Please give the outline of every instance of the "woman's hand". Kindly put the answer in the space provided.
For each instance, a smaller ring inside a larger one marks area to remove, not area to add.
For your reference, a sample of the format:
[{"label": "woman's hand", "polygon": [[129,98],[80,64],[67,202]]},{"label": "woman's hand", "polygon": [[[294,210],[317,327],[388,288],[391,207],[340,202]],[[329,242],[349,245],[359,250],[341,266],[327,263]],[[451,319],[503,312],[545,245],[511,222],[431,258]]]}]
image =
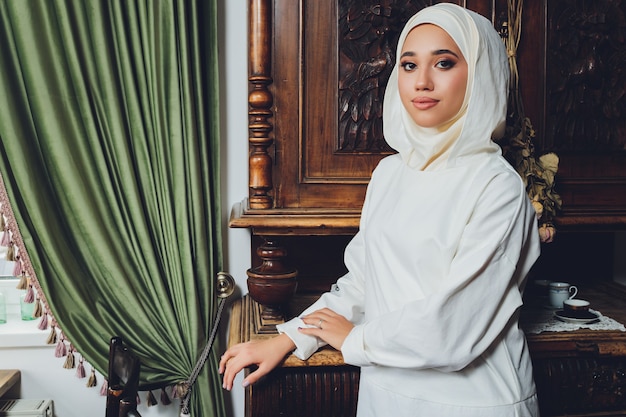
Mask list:
[{"label": "woman's hand", "polygon": [[276,367],[285,357],[289,353],[295,349],[295,344],[287,335],[281,334],[276,337],[260,341],[253,341],[236,345],[228,349],[222,356],[219,365],[219,373],[223,375],[223,388],[231,391],[234,379],[239,372],[244,368],[251,365],[257,365],[258,369],[248,375],[243,382],[244,387],[253,384]]},{"label": "woman's hand", "polygon": [[336,349],[340,351],[343,344],[346,338],[354,326],[352,323],[343,316],[327,308],[323,308],[301,318],[305,324],[315,326],[308,328],[300,328],[299,330],[301,333],[318,337]]}]

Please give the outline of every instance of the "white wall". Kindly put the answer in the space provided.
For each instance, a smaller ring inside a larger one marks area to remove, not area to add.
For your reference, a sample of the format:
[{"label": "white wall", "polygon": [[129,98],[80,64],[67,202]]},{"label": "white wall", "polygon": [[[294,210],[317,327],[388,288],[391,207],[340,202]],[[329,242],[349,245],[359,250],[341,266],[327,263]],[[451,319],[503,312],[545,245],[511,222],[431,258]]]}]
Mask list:
[{"label": "white wall", "polygon": [[[245,271],[250,265],[250,232],[245,229],[228,229],[227,222],[231,207],[247,196],[248,171],[247,142],[248,135],[247,100],[247,0],[220,0],[218,7],[220,28],[219,37],[220,46],[221,94],[222,167],[223,182],[222,187],[225,248],[225,269],[235,277],[239,290],[233,298],[247,292]],[[104,415],[105,397],[99,396],[99,387],[103,379],[98,374],[98,388],[85,388],[86,380],[77,378],[74,370],[63,369],[63,359],[53,357],[54,348],[45,344],[47,332],[39,332],[34,328],[36,323],[31,322],[32,332],[42,340],[40,346],[31,347],[9,346],[0,344],[0,368],[15,368],[22,369],[21,398],[51,398],[55,401],[55,417],[88,417]],[[240,417],[244,416],[243,403],[243,392],[240,375],[234,391],[224,394],[227,405],[227,417]],[[173,417],[179,415],[178,401],[168,407],[162,405],[147,408],[143,397],[139,410],[143,417]],[[224,314],[221,325],[222,334],[214,346],[223,351],[228,317]]]},{"label": "white wall", "polygon": [[[247,0],[225,0],[218,3],[224,8],[222,21],[226,23],[220,32],[222,61],[226,64],[222,71],[222,105],[223,161],[225,165],[222,169],[224,176],[223,212],[225,225],[233,204],[239,202],[248,195],[248,118],[247,114],[248,84],[247,76],[248,70],[247,54],[248,50],[247,35]],[[226,262],[225,269],[236,279],[239,291],[231,298],[247,293],[246,278],[246,271],[250,266],[250,232],[246,229],[229,229],[225,226]],[[224,391],[227,408],[227,417],[244,417],[244,391],[241,385],[243,377],[239,375],[231,392]],[[221,346],[226,344],[225,335],[229,316],[225,315],[221,327],[222,331]]]}]

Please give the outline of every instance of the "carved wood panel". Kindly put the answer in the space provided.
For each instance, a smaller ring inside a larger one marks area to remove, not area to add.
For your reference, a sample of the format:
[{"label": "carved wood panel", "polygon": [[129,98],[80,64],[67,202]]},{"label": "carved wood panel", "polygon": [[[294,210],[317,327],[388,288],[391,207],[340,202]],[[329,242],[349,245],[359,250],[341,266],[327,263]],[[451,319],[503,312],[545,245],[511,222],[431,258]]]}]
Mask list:
[{"label": "carved wood panel", "polygon": [[[382,103],[385,86],[395,60],[395,50],[399,33],[406,22],[415,12],[435,2],[422,0],[369,0],[365,1],[347,0],[325,1],[274,0],[273,83],[268,86],[274,97],[273,116],[275,141],[269,155],[273,157],[273,187],[271,191],[275,208],[331,208],[360,210],[371,172],[381,158],[393,152],[384,141],[382,130]],[[455,1],[495,19],[496,13],[490,2],[478,1]],[[286,30],[291,36],[277,36]]]},{"label": "carved wood panel", "polygon": [[551,0],[547,2],[545,128],[542,132],[543,148],[557,153],[562,158],[557,180],[558,190],[563,199],[563,210],[559,220],[562,224],[591,227],[624,227],[626,220],[626,4],[618,0]]}]

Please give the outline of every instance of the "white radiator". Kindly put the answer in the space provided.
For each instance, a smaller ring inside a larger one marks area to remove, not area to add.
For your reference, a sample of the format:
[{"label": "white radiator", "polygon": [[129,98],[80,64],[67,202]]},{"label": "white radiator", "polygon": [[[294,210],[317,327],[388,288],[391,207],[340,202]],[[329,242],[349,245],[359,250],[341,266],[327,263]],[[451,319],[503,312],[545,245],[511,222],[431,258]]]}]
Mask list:
[{"label": "white radiator", "polygon": [[11,400],[0,400],[0,417],[10,417],[14,416],[27,417],[54,417],[53,408],[53,402],[49,399],[42,400],[36,399],[13,399]]}]

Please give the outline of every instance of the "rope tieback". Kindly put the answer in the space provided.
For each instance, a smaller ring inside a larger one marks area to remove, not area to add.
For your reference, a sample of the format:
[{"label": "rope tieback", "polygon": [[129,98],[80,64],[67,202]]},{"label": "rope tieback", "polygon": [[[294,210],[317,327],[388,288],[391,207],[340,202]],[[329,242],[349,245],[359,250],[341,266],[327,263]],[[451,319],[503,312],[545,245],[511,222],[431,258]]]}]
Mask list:
[{"label": "rope tieback", "polygon": [[234,292],[235,282],[232,276],[224,272],[217,273],[217,295],[219,299],[219,303],[214,324],[208,341],[189,378],[185,381],[177,384],[176,389],[182,399],[181,404],[181,411],[180,416],[185,417],[190,415],[189,406],[189,402],[191,395],[192,388],[202,368],[207,360],[218,329],[218,327],[223,309],[226,299]]}]

